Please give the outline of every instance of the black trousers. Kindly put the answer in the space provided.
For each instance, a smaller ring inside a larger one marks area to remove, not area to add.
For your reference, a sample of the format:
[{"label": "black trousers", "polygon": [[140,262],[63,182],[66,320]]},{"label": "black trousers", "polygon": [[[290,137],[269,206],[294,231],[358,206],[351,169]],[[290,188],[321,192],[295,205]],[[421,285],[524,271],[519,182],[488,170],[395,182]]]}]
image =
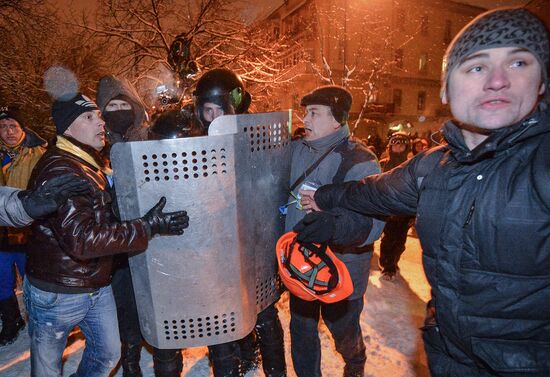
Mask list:
[{"label": "black trousers", "polygon": [[321,315],[332,336],[337,350],[345,360],[347,367],[353,370],[362,370],[366,362],[366,350],[360,325],[360,316],[363,309],[364,301],[363,297],[352,300],[345,300],[332,304],[325,304],[318,301],[306,301],[290,294],[290,303],[291,319],[290,323],[291,345],[291,353],[295,371],[298,377],[316,377],[321,376],[321,349],[318,331],[318,324]]},{"label": "black trousers", "polygon": [[405,245],[407,237],[407,233],[410,227],[410,223],[413,218],[411,217],[399,217],[391,217],[386,223],[380,245],[380,256],[379,263],[383,270],[387,272],[396,272],[398,267],[398,263],[402,254],[405,250]]}]

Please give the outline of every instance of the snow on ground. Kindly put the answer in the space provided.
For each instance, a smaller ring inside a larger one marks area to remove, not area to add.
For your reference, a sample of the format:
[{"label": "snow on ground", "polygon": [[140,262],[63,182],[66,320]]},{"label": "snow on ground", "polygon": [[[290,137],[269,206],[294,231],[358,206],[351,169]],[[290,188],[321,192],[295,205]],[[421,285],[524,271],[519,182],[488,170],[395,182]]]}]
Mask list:
[{"label": "snow on ground", "polygon": [[[421,250],[417,238],[408,237],[407,248],[400,263],[401,275],[396,281],[390,282],[379,279],[378,260],[377,254],[373,259],[366,299],[365,308],[362,315],[361,322],[368,355],[366,373],[366,377],[429,377],[426,359],[422,346],[419,328],[422,324],[425,305],[429,297],[429,288],[424,276],[421,264]],[[0,349],[0,377],[26,377],[30,375],[29,347],[29,335],[24,331],[15,343]],[[182,376],[191,377],[206,377],[211,375],[208,363],[206,346],[183,350],[184,368]],[[343,361],[335,350],[328,331],[325,326],[321,324],[322,358],[323,375],[329,377],[338,377],[342,375]],[[64,377],[75,372],[82,355],[84,340],[79,332],[75,332],[71,336],[64,354]],[[290,354],[288,298],[285,293],[279,303],[280,316],[285,332],[286,358],[290,377],[294,375]],[[144,377],[154,376],[150,351],[143,350],[141,363]],[[255,377],[264,376],[261,371],[247,373],[247,377]],[[118,377],[122,375],[120,370],[111,375]]]}]

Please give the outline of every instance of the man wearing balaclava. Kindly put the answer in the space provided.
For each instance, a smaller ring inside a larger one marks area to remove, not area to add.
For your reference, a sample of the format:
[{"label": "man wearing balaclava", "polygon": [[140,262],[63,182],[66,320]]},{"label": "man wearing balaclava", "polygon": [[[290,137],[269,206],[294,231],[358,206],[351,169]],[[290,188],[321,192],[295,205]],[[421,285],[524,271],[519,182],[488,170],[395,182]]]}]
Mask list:
[{"label": "man wearing balaclava", "polygon": [[449,105],[453,118],[442,126],[447,144],[421,153],[389,172],[357,182],[320,187],[316,192],[302,192],[303,207],[321,210],[308,215],[296,228],[301,239],[318,242],[326,239],[347,237],[348,229],[338,226],[344,219],[327,216],[325,211],[335,207],[347,208],[368,215],[417,215],[416,228],[422,247],[424,269],[431,287],[432,299],[429,303],[425,324],[422,331],[432,377],[467,376],[550,377],[550,115],[547,105],[549,49],[548,34],[542,22],[525,8],[502,8],[484,13],[465,26],[450,45],[444,57],[441,100]]},{"label": "man wearing balaclava", "polygon": [[[104,76],[99,80],[97,88],[97,102],[105,122],[106,135],[110,146],[118,142],[137,141],[148,140],[148,117],[143,103],[133,85],[127,79],[120,79],[113,76]],[[141,377],[140,359],[143,341],[140,328],[135,298],[127,254],[116,255],[113,272],[112,287],[117,309],[117,314],[121,344],[121,357],[120,362],[124,377]],[[182,357],[180,349],[167,349],[163,350],[153,347],[153,356],[155,376],[160,377],[179,375],[182,369]],[[108,154],[110,148],[104,153]]]},{"label": "man wearing balaclava", "polygon": [[104,119],[108,142],[112,145],[117,142],[147,140],[146,124],[148,116],[145,110],[145,106],[131,83],[125,79],[119,79],[113,76],[103,76],[98,83],[96,97],[97,103]]}]

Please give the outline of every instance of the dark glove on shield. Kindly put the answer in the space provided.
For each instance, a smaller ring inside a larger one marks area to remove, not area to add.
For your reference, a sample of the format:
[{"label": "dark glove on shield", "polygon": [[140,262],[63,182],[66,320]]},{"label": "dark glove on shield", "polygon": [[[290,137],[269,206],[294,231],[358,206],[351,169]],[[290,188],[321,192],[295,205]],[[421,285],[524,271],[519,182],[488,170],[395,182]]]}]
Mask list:
[{"label": "dark glove on shield", "polygon": [[90,192],[92,188],[87,180],[74,174],[65,174],[54,178],[31,190],[25,190],[20,192],[18,196],[22,203],[24,209],[31,218],[36,219],[41,219],[54,212],[71,197],[86,194]]},{"label": "dark glove on shield", "polygon": [[157,234],[162,235],[181,235],[188,226],[189,219],[187,215],[186,211],[181,211],[166,213],[162,211],[166,203],[166,198],[162,196],[158,203],[145,214],[142,219],[149,225],[151,238],[152,237]]},{"label": "dark glove on shield", "polygon": [[333,238],[336,227],[336,220],[334,215],[328,212],[321,211],[319,212],[312,212],[308,214],[298,223],[294,226],[293,230],[298,234],[297,239],[299,242],[312,243],[324,243],[329,241]]}]

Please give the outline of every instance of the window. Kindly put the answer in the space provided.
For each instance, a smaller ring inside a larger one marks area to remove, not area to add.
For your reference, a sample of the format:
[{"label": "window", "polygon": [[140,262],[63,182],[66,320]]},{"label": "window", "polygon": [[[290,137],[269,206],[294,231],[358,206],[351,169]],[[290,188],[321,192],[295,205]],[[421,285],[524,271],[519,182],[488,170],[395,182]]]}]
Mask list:
[{"label": "window", "polygon": [[427,15],[421,17],[420,33],[423,35],[428,35],[429,33],[429,20]]},{"label": "window", "polygon": [[280,30],[279,26],[275,26],[273,29],[273,35],[275,39],[279,39],[280,35]]},{"label": "window", "polygon": [[421,73],[427,73],[428,69],[428,57],[427,53],[421,53],[419,59],[418,71]]},{"label": "window", "polygon": [[403,65],[404,53],[402,49],[397,49],[395,52],[395,59],[396,67],[399,68],[403,68],[404,64]]},{"label": "window", "polygon": [[420,91],[419,93],[418,91],[417,110],[420,111],[424,111],[426,107],[426,92],[424,91]]},{"label": "window", "polygon": [[452,24],[451,20],[446,20],[445,23],[443,39],[443,41],[446,45],[450,43],[452,39]]},{"label": "window", "polygon": [[397,112],[397,108],[401,107],[402,103],[402,90],[397,88],[393,90],[393,103]]}]

